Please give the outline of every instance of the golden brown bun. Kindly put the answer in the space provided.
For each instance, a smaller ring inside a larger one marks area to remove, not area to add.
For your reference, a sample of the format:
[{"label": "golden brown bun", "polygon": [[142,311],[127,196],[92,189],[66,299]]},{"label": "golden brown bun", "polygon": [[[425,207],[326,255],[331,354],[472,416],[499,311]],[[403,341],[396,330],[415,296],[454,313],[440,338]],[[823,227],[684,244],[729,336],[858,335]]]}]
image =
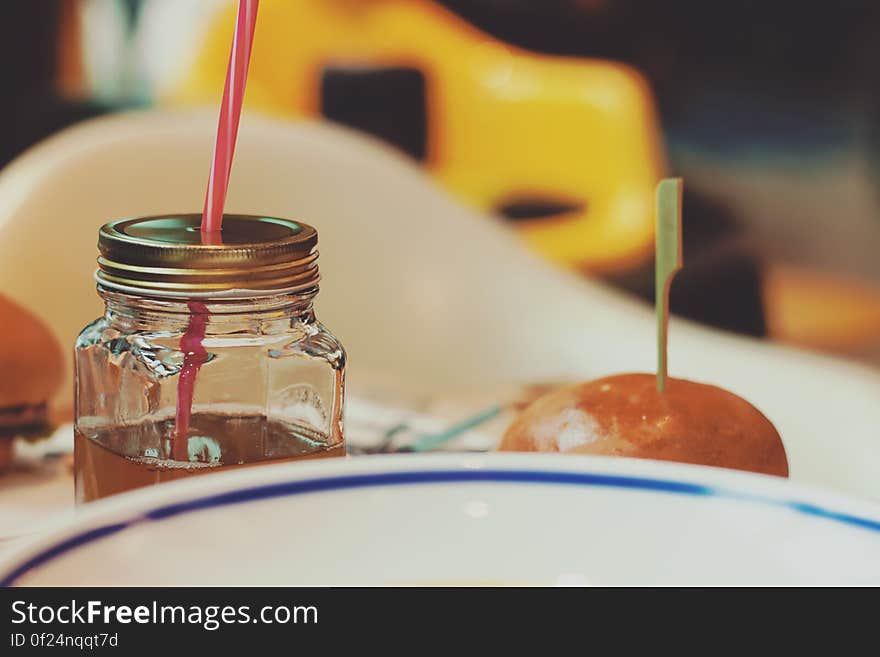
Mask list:
[{"label": "golden brown bun", "polygon": [[10,438],[4,438],[0,437],[0,472],[5,471],[11,465],[13,458],[14,441]]},{"label": "golden brown bun", "polygon": [[45,403],[62,385],[64,371],[64,359],[61,348],[51,331],[33,314],[0,294],[0,408]]},{"label": "golden brown bun", "polygon": [[534,451],[627,456],[723,467],[788,477],[788,464],[782,441],[772,423],[756,408],[741,398],[718,387],[677,379],[667,379],[666,391],[660,394],[656,388],[656,377],[652,374],[622,374],[559,389],[534,402],[517,418],[504,435],[499,449],[505,451]]}]

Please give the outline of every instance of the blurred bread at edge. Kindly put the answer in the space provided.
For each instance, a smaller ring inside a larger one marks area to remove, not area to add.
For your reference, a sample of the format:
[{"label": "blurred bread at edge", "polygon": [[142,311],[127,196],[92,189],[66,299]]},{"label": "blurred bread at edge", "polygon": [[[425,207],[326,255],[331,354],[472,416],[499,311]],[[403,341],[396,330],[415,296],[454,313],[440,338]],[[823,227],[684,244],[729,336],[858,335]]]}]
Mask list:
[{"label": "blurred bread at edge", "polygon": [[13,445],[15,437],[39,435],[49,430],[48,401],[59,390],[64,378],[64,357],[61,347],[52,333],[37,316],[0,294],[0,470],[7,468],[13,459]]}]

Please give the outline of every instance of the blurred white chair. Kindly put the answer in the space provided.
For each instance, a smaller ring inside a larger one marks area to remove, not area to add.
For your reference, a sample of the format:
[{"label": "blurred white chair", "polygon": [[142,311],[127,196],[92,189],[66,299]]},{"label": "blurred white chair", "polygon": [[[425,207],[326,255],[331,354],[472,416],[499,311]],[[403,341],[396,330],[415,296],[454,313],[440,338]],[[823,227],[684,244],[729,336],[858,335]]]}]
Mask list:
[{"label": "blurred white chair", "polygon": [[[405,158],[368,138],[326,125],[292,123],[248,116],[241,127],[227,210],[301,219],[318,227],[323,280],[318,302],[319,317],[339,335],[349,351],[351,377],[356,383],[359,371],[384,371],[414,389],[434,392],[503,386],[516,382],[587,378],[623,371],[650,371],[655,365],[654,319],[650,309],[600,285],[552,267],[525,250],[501,224],[453,202]],[[201,210],[216,117],[211,114],[131,114],[99,119],[74,127],[31,149],[0,173],[0,289],[47,319],[64,344],[71,345],[80,328],[102,311],[92,280],[98,226],[114,217]],[[779,428],[789,453],[792,478],[880,497],[880,373],[848,363],[714,331],[676,320],[671,323],[670,374],[715,383],[746,397],[764,411]]]}]

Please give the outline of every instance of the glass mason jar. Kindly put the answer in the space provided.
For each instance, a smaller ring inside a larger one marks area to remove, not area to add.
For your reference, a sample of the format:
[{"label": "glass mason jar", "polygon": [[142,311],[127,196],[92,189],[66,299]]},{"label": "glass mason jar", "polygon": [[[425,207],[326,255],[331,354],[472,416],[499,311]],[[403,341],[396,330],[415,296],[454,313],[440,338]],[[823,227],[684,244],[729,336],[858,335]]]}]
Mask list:
[{"label": "glass mason jar", "polygon": [[282,219],[226,215],[219,239],[199,232],[200,214],[118,220],[100,228],[97,289],[105,302],[105,314],[82,330],[75,345],[75,485],[77,502],[88,501],[134,488],[187,476],[269,462],[344,455],[343,422],[345,353],[341,343],[316,319],[312,303],[318,291],[317,234],[311,226]]}]

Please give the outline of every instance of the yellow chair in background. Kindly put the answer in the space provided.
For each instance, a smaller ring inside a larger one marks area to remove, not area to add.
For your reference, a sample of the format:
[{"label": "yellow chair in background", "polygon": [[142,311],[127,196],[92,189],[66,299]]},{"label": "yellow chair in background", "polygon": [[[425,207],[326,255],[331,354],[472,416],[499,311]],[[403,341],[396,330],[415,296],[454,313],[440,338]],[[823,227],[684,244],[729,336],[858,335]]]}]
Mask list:
[{"label": "yellow chair in background", "polygon": [[[646,261],[653,248],[653,187],[664,172],[652,96],[643,78],[631,68],[608,61],[545,56],[512,47],[491,37],[429,0],[262,0],[246,96],[248,108],[283,116],[326,116],[336,118],[364,100],[373,125],[403,120],[381,105],[369,106],[369,80],[359,82],[327,106],[337,78],[379,71],[414,72],[422,118],[416,117],[410,132],[423,128],[423,141],[416,133],[409,150],[454,194],[477,208],[496,212],[506,208],[527,241],[552,260],[568,266],[598,272],[618,271]],[[218,103],[228,57],[236,5],[233,1],[208,30],[192,70],[181,85],[160,101],[169,104]],[[390,89],[390,100],[401,101],[409,92]]]}]

